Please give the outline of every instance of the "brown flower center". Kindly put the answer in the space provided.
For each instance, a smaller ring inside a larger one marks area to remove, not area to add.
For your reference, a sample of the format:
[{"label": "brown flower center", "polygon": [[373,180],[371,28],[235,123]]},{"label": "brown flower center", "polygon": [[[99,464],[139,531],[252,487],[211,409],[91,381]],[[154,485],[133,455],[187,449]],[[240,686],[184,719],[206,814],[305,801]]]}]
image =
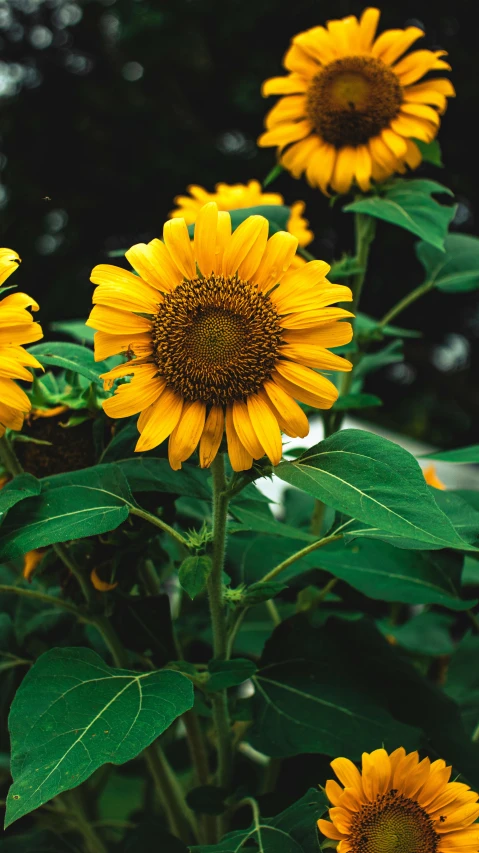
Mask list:
[{"label": "brown flower center", "polygon": [[211,405],[224,405],[236,399],[245,399],[260,389],[266,378],[270,377],[278,355],[281,342],[281,329],[278,316],[269,297],[259,293],[257,287],[237,277],[212,276],[183,281],[174,291],[166,295],[153,322],[154,358],[166,383],[187,401],[199,400]]},{"label": "brown flower center", "polygon": [[363,805],[355,817],[350,832],[351,853],[436,853],[439,839],[433,827],[432,820],[426,812],[417,802],[399,794],[394,789],[379,797],[374,802]]},{"label": "brown flower center", "polygon": [[313,78],[307,97],[307,113],[316,130],[324,140],[337,148],[350,145],[355,146],[366,143],[369,139],[379,134],[397,115],[403,99],[401,86],[397,77],[386,65],[379,60],[369,57],[354,56],[339,59],[329,64]]}]

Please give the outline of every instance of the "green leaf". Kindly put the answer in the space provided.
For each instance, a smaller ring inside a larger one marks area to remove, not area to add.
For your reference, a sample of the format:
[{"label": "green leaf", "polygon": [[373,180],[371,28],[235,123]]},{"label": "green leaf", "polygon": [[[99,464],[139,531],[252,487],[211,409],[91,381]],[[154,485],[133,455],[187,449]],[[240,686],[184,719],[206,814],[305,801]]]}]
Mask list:
[{"label": "green leaf", "polygon": [[276,178],[280,176],[284,170],[284,167],[280,164],[276,164],[270,171],[264,180],[262,185],[264,189],[276,180]]},{"label": "green leaf", "polygon": [[359,311],[356,316],[355,332],[357,336],[364,337],[368,339],[374,339],[381,340],[383,336],[389,336],[407,338],[417,338],[421,337],[422,333],[418,331],[406,329],[390,325],[383,326],[379,327],[379,321]]},{"label": "green leaf", "polygon": [[468,634],[462,640],[448,664],[445,692],[460,706],[462,719],[466,729],[470,736],[479,731],[479,671],[477,665],[479,653],[479,636]]},{"label": "green leaf", "polygon": [[352,393],[339,397],[332,407],[333,411],[345,411],[353,409],[363,409],[382,405],[381,399],[374,395],[365,393]]},{"label": "green leaf", "polygon": [[[474,545],[478,544],[479,540],[479,507],[477,509],[467,501],[468,492],[449,490],[440,490],[429,487],[432,491],[436,502],[440,508],[448,518],[460,536],[466,541]],[[473,495],[479,493],[470,492]]]},{"label": "green leaf", "polygon": [[100,657],[89,649],[63,648],[49,651],[42,655],[25,677],[15,697],[9,718],[12,752],[12,774],[14,781],[7,798],[6,827],[62,792],[75,787],[91,776],[96,769],[106,763],[121,764],[135,757],[169,727],[174,720],[193,706],[193,688],[189,680],[180,674],[170,671],[159,671],[140,673],[108,667]]},{"label": "green leaf", "polygon": [[53,331],[59,332],[71,337],[81,345],[89,344],[93,346],[95,331],[89,327],[85,325],[85,321],[81,320],[74,320],[70,321],[51,322],[49,328]]},{"label": "green leaf", "polygon": [[382,437],[360,430],[349,429],[339,432],[307,451],[294,462],[282,462],[274,471],[283,480],[353,518],[372,526],[364,535],[384,539],[384,533],[402,538],[403,546],[433,549],[452,547],[471,550],[472,546],[463,541],[445,515],[441,512],[427,486],[418,463],[412,455],[398,445]]},{"label": "green leaf", "polygon": [[245,589],[243,600],[244,604],[248,606],[261,603],[271,599],[275,597],[287,587],[287,585],[283,583],[271,581],[254,583]]},{"label": "green leaf", "polygon": [[362,357],[354,371],[354,378],[353,382],[356,383],[364,378],[368,374],[384,368],[392,364],[399,363],[404,360],[403,349],[403,344],[401,340],[394,340],[377,352],[371,354],[367,354]]},{"label": "green leaf", "polygon": [[459,464],[479,464],[479,444],[447,451],[439,451],[419,457],[419,458]]},{"label": "green leaf", "polygon": [[235,516],[242,524],[238,525],[231,523],[228,528],[230,533],[251,531],[296,539],[305,542],[313,542],[316,537],[306,532],[283,523],[275,519],[273,515],[269,517],[259,514],[242,506],[235,505],[230,507],[231,514]]},{"label": "green leaf", "polygon": [[250,849],[262,853],[320,853],[319,837],[316,826],[317,820],[323,816],[328,806],[324,793],[317,789],[309,789],[301,799],[279,814],[271,818],[261,818],[259,826],[252,825],[247,829],[236,830],[228,834],[216,845],[203,845],[190,848],[193,853],[239,853]]},{"label": "green leaf", "polygon": [[354,212],[366,214],[386,221],[408,230],[441,251],[444,251],[444,242],[449,225],[455,215],[455,206],[445,206],[438,203],[431,195],[438,193],[453,194],[449,189],[436,182],[423,179],[397,180],[387,188],[382,196],[370,196],[356,201],[343,208],[347,212]]},{"label": "green leaf", "polygon": [[0,560],[12,559],[33,549],[56,543],[107,532],[116,528],[127,518],[130,505],[134,503],[126,481],[116,465],[100,465],[88,469],[54,476],[41,481],[41,494],[17,505],[9,513],[6,520],[0,529]]},{"label": "green leaf", "polygon": [[125,476],[133,492],[164,492],[207,500],[211,500],[211,491],[207,481],[211,476],[208,471],[185,463],[180,471],[173,471],[167,459],[160,458],[139,456],[134,458],[119,460],[118,466]]},{"label": "green leaf", "polygon": [[431,656],[448,655],[452,654],[455,647],[451,637],[451,627],[454,621],[452,617],[446,614],[429,611],[414,616],[401,626],[393,625],[387,620],[382,620],[378,626],[383,634],[389,638],[393,637],[401,647],[414,654]]},{"label": "green leaf", "polygon": [[249,679],[253,676],[257,669],[256,665],[248,659],[237,658],[229,661],[213,660],[208,663],[209,680],[205,684],[203,688],[209,692],[213,692],[237,686]]},{"label": "green leaf", "polygon": [[438,167],[443,167],[442,154],[439,142],[436,138],[429,143],[426,143],[420,140],[414,139],[414,143],[416,144],[420,151],[424,162],[429,163]]},{"label": "green leaf", "polygon": [[0,521],[9,509],[18,503],[28,498],[33,497],[39,494],[41,489],[41,485],[40,481],[30,474],[20,474],[7,483],[0,491]]},{"label": "green leaf", "polygon": [[188,557],[181,563],[178,576],[181,587],[182,587],[192,600],[204,589],[212,568],[211,558],[205,555],[201,556],[196,555]]},{"label": "green leaf", "polygon": [[423,242],[417,243],[415,247],[416,253],[426,272],[426,280],[442,291],[451,293],[472,291],[479,287],[479,239],[471,235],[454,233],[447,236],[444,245],[445,253]]},{"label": "green leaf", "polygon": [[328,275],[331,281],[342,280],[348,279],[353,275],[363,272],[363,267],[359,265],[357,259],[348,255],[344,255],[340,260],[335,262],[333,261],[331,265],[331,269]]},{"label": "green leaf", "polygon": [[90,381],[103,387],[103,382],[99,376],[108,370],[108,366],[103,362],[95,362],[92,350],[74,343],[52,342],[39,344],[29,347],[28,351],[38,359],[43,366],[53,366],[82,375]]}]

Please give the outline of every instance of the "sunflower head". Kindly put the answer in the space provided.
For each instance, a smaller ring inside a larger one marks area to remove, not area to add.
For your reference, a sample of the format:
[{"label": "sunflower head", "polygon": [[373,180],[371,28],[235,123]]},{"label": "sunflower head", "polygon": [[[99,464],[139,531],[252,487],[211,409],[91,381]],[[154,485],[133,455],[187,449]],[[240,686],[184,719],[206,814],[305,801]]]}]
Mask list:
[{"label": "sunflower head", "polygon": [[[202,187],[194,185],[188,187],[189,196],[179,195],[174,200],[177,207],[169,213],[171,217],[183,217],[188,225],[195,223],[199,211],[206,202],[215,202],[220,211],[229,211],[260,206],[281,206],[285,204],[283,196],[278,193],[264,193],[260,183],[256,180],[251,180],[246,184],[236,184],[216,183],[215,192],[210,193]],[[287,230],[297,238],[299,246],[304,247],[314,239],[314,235],[309,228],[309,221],[304,217],[305,203],[298,200],[291,205],[291,213],[287,225]]]},{"label": "sunflower head", "polygon": [[449,79],[436,76],[421,80],[427,73],[451,69],[443,59],[444,51],[417,50],[406,53],[413,43],[425,34],[415,26],[400,30],[388,30],[375,38],[380,13],[378,9],[368,7],[359,20],[353,16],[327,22],[326,27],[318,26],[295,36],[284,58],[284,66],[290,72],[288,76],[269,79],[263,85],[263,95],[283,95],[266,117],[266,131],[257,142],[261,146],[278,146],[281,164],[297,178],[305,171],[308,182],[328,194],[330,187],[338,193],[347,193],[354,182],[363,192],[370,189],[371,179],[382,181],[394,173],[404,173],[407,166],[416,169],[422,158],[414,139],[429,143],[435,138],[449,96],[455,95]]},{"label": "sunflower head", "polygon": [[[18,292],[8,293],[2,300],[0,292],[0,438],[7,428],[18,430],[22,428],[25,415],[31,410],[30,401],[24,391],[16,384],[15,379],[31,381],[33,377],[28,367],[42,368],[41,364],[29,353],[23,349],[22,344],[31,343],[43,337],[41,326],[34,321],[29,309],[36,311],[40,306],[26,294]],[[15,251],[5,248],[0,248],[0,286],[17,268],[21,260]]]},{"label": "sunflower head", "polygon": [[328,350],[351,341],[352,325],[342,320],[352,315],[347,310],[330,306],[335,302],[352,300],[350,288],[327,282],[328,264],[314,260],[295,270],[291,268],[298,240],[288,232],[278,232],[268,239],[268,221],[261,216],[250,216],[231,234],[231,218],[212,201],[201,208],[196,219],[194,242],[190,241],[185,219],[173,218],[164,225],[163,239],[133,246],[125,255],[138,274],[103,264],[94,268],[91,279],[97,286],[93,299],[95,304],[87,324],[95,329],[95,356],[97,360],[124,351],[129,361],[104,375],[105,386],[110,388],[117,379],[132,378],[102,404],[109,417],[120,418],[139,413],[137,452],[153,449],[169,436],[169,461],[176,469],[199,447],[200,465],[208,467],[218,452],[225,430],[231,465],[235,471],[248,469],[265,454],[275,466],[282,456],[281,431],[292,437],[305,436],[309,430],[308,419],[295,400],[320,408],[329,408],[337,398],[337,388],[319,371],[351,370],[350,362]]},{"label": "sunflower head", "polygon": [[329,811],[330,820],[318,820],[318,826],[323,835],[338,842],[338,853],[456,853],[476,853],[479,848],[479,825],[474,823],[479,815],[478,795],[462,782],[448,782],[452,771],[441,758],[431,763],[427,757],[420,762],[417,751],[407,754],[402,746],[389,755],[384,749],[378,749],[369,754],[363,752],[361,773],[347,758],[336,758],[331,765],[339,781],[329,780],[325,789],[332,806]]}]

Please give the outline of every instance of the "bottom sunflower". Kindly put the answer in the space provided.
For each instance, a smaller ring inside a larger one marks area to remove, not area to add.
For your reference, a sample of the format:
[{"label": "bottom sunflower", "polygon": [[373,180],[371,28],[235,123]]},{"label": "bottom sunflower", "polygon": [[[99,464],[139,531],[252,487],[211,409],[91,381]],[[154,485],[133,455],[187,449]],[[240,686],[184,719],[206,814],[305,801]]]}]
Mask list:
[{"label": "bottom sunflower", "polygon": [[338,853],[476,853],[479,849],[479,824],[474,823],[479,815],[478,795],[462,782],[449,782],[451,770],[441,758],[433,762],[426,758],[419,762],[418,752],[407,753],[402,746],[389,755],[383,748],[362,755],[362,772],[347,758],[337,758],[330,764],[343,787],[333,780],[327,780],[325,791],[333,807],[329,811],[330,821],[319,819],[318,826],[323,835],[338,842]]}]

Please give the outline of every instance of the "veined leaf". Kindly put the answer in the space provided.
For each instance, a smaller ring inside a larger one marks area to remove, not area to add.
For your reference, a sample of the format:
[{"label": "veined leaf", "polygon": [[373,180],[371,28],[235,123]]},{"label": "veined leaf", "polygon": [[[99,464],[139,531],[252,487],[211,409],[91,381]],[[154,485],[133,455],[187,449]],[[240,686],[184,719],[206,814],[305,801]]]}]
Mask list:
[{"label": "veined leaf", "polygon": [[426,280],[440,290],[451,293],[471,291],[479,288],[479,239],[471,235],[454,233],[447,236],[444,243],[444,252],[425,242],[418,242],[415,247],[416,253],[426,272]]},{"label": "veined leaf", "polygon": [[449,547],[470,550],[475,549],[462,539],[440,509],[429,491],[418,463],[412,455],[398,445],[386,439],[361,430],[350,429],[339,432],[307,451],[294,462],[282,462],[276,469],[276,475],[341,512],[370,526],[372,530],[363,534],[379,538],[385,533],[402,538],[404,547],[408,547],[408,541],[415,547],[434,549]]},{"label": "veined leaf", "polygon": [[479,444],[447,451],[439,451],[420,457],[423,459],[428,459],[436,461],[440,461],[459,464],[479,464]]},{"label": "veined leaf", "polygon": [[43,366],[51,366],[78,373],[97,385],[103,386],[103,382],[100,378],[100,374],[105,373],[109,367],[103,362],[95,362],[92,349],[72,343],[58,342],[37,344],[27,350],[38,359]]},{"label": "veined leaf", "polygon": [[205,588],[207,581],[212,569],[212,562],[210,557],[206,555],[196,555],[185,558],[180,566],[178,574],[179,581],[181,586],[192,600]]},{"label": "veined leaf", "polygon": [[448,227],[455,214],[455,206],[440,205],[432,196],[437,193],[453,195],[449,189],[434,181],[423,179],[402,180],[398,179],[388,187],[382,195],[371,196],[355,201],[344,208],[345,212],[356,212],[379,218],[403,228],[418,236],[427,243],[444,252],[444,242]]},{"label": "veined leaf", "polygon": [[30,474],[25,473],[17,476],[7,483],[0,491],[0,522],[6,512],[18,503],[28,498],[34,497],[40,493],[41,487],[40,481]]},{"label": "veined leaf", "polygon": [[12,750],[12,774],[14,781],[7,798],[6,826],[37,808],[55,796],[80,784],[105,763],[121,764],[135,757],[171,725],[178,716],[193,706],[193,688],[191,682],[179,673],[171,671],[158,671],[141,673],[109,668],[98,655],[89,649],[63,648],[49,651],[40,657],[24,679],[15,697],[9,719]]},{"label": "veined leaf", "polygon": [[125,476],[133,492],[164,492],[207,500],[211,500],[211,491],[208,484],[208,480],[211,476],[208,471],[185,463],[180,471],[173,471],[167,459],[151,457],[141,457],[122,459],[116,463]]}]

